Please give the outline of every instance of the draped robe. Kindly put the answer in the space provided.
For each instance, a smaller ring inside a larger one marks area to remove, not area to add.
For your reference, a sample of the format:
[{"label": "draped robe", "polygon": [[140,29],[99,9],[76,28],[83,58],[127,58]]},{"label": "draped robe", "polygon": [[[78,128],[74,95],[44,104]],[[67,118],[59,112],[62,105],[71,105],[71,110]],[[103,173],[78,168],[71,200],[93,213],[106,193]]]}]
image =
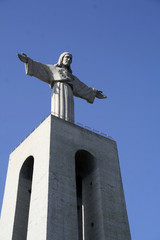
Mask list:
[{"label": "draped robe", "polygon": [[49,84],[52,89],[51,106],[51,113],[56,116],[71,122],[74,122],[74,101],[73,96],[79,97],[86,100],[88,102],[92,104],[95,98],[97,89],[89,87],[81,81],[66,69],[55,65],[50,65],[37,62],[29,58],[28,59],[28,63],[25,64],[26,70],[26,74],[33,76]]}]

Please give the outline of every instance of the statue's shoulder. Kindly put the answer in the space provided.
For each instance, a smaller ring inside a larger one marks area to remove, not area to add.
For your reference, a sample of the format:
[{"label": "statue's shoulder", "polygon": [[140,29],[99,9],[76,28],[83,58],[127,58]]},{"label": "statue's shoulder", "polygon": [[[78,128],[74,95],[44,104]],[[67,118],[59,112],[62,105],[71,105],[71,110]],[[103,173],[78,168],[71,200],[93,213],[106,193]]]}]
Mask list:
[{"label": "statue's shoulder", "polygon": [[72,74],[73,77],[75,79],[73,80],[80,81],[76,76]]},{"label": "statue's shoulder", "polygon": [[48,68],[49,68],[52,73],[53,74],[57,74],[59,71],[59,67],[55,66],[57,65],[46,64]]}]

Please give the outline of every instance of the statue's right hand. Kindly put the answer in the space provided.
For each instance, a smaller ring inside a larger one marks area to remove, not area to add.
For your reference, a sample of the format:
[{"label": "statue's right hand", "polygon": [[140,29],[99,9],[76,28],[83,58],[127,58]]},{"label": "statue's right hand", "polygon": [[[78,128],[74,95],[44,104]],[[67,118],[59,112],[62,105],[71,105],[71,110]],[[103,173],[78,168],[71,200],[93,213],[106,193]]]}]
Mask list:
[{"label": "statue's right hand", "polygon": [[26,63],[28,63],[28,56],[24,53],[21,54],[17,53],[18,58],[23,62]]}]

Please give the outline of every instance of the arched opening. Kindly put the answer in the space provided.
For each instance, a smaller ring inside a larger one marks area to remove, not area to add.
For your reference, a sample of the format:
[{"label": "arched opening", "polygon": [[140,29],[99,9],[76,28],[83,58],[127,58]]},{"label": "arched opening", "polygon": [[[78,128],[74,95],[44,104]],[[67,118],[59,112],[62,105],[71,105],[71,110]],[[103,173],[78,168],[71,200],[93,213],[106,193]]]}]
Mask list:
[{"label": "arched opening", "polygon": [[17,196],[16,208],[15,213],[14,224],[13,231],[12,240],[26,240],[27,238],[27,231],[28,223],[29,211],[31,194],[32,190],[31,191],[32,183],[33,170],[34,162],[34,158],[31,156],[27,158],[23,164],[21,170],[20,170],[18,187]]},{"label": "arched opening", "polygon": [[96,182],[96,178],[94,177],[96,169],[97,169],[95,159],[92,154],[84,150],[80,150],[76,152],[75,157],[75,162],[76,180],[77,200],[77,205],[78,225],[78,233],[79,237],[78,240],[85,240],[90,239],[90,232],[94,225],[94,215],[95,217],[94,210],[95,212],[94,205],[94,200],[95,191],[93,186]]}]

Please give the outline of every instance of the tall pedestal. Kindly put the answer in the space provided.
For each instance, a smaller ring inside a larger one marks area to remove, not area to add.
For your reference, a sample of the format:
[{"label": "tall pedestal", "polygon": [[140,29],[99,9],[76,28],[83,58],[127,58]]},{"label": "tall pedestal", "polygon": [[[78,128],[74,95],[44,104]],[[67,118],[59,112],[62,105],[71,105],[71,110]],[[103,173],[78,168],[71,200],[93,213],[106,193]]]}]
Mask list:
[{"label": "tall pedestal", "polygon": [[2,210],[0,233],[0,239],[11,240],[104,240],[131,240],[126,209],[117,151],[116,142],[95,133],[63,120],[50,115],[14,150],[10,156],[5,192]]}]

